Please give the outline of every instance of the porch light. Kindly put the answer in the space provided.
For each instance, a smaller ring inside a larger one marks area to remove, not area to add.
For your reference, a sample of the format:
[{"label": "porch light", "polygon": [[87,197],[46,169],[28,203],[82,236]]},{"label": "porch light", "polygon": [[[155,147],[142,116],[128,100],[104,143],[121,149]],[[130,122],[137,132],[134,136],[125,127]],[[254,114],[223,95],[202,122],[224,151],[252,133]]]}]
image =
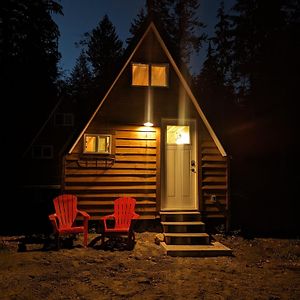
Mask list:
[{"label": "porch light", "polygon": [[153,125],[153,123],[149,122],[145,122],[143,125],[146,127],[152,127]]}]

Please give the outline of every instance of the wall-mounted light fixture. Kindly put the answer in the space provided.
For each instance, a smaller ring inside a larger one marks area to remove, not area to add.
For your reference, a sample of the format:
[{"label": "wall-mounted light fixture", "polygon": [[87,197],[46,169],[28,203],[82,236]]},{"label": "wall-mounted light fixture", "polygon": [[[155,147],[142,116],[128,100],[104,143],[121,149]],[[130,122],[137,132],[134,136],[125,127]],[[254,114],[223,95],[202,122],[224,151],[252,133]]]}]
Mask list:
[{"label": "wall-mounted light fixture", "polygon": [[145,122],[143,125],[146,127],[152,127],[153,125],[153,123],[151,122]]}]

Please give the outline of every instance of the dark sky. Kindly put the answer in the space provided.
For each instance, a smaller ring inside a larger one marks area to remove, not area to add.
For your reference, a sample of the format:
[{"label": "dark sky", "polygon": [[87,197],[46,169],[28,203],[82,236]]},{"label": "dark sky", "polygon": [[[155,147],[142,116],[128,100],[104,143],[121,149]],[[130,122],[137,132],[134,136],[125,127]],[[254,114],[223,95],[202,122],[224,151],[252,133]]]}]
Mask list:
[{"label": "dark sky", "polygon": [[[59,40],[59,50],[62,56],[60,66],[66,75],[72,70],[81,49],[76,47],[75,43],[80,41],[83,37],[84,33],[94,29],[106,13],[115,27],[120,39],[124,42],[124,46],[126,46],[125,40],[129,35],[129,30],[131,22],[136,16],[138,12],[145,4],[146,0],[61,0],[60,2],[63,7],[64,16],[52,16],[59,27],[61,36]],[[200,6],[198,10],[199,19],[207,26],[205,31],[210,37],[213,33],[216,21],[215,17],[219,6],[220,0],[200,0]],[[191,70],[198,73],[206,53],[205,49],[201,49],[199,55],[192,58],[191,65]],[[225,4],[227,9],[231,7],[234,0],[225,0]]]}]

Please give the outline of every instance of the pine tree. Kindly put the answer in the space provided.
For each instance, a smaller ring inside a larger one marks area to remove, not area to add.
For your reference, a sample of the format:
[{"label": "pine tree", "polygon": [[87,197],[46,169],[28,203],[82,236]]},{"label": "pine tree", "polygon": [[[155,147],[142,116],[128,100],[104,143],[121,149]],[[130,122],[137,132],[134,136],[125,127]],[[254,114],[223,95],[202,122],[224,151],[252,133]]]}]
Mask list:
[{"label": "pine tree", "polygon": [[70,75],[70,77],[68,81],[70,86],[72,95],[76,96],[84,94],[87,92],[91,85],[92,79],[92,75],[88,65],[87,58],[85,52],[82,50],[78,58],[77,58],[75,66],[72,71]]},{"label": "pine tree", "polygon": [[144,9],[145,8],[141,8],[136,17],[131,24],[129,31],[131,35],[131,37],[127,38],[126,41],[127,44],[130,44],[134,36],[138,34],[139,30],[142,28],[144,23],[145,23],[146,19],[146,15]]},{"label": "pine tree", "polygon": [[[147,13],[145,14],[143,10],[140,11],[137,17],[133,22],[129,31],[133,36],[137,34],[142,26],[145,24],[147,18],[153,18],[159,21],[159,25],[163,27],[164,32],[167,36],[168,41],[171,45],[174,54],[184,62],[187,64],[190,62],[190,58],[193,51],[198,52],[202,44],[206,37],[203,33],[201,35],[200,31],[204,28],[204,24],[200,22],[196,14],[197,10],[199,7],[198,0],[163,0],[165,1],[157,0],[146,0],[146,7]],[[127,39],[128,44],[134,37],[131,37]]]},{"label": "pine tree", "polygon": [[220,123],[220,112],[224,112],[224,84],[223,80],[222,75],[219,71],[219,67],[216,55],[214,50],[211,45],[211,40],[209,40],[207,55],[200,73],[196,78],[196,89],[198,98],[202,99],[201,106],[205,111],[208,117],[214,121],[214,124]]},{"label": "pine tree", "polygon": [[123,43],[118,37],[114,26],[109,19],[106,14],[96,27],[92,32],[87,34],[85,42],[87,46],[87,50],[86,51],[88,60],[91,64],[93,69],[93,75],[97,81],[101,80],[105,78],[111,74],[111,70],[114,70],[119,59],[123,53]]},{"label": "pine tree", "polygon": [[61,55],[58,51],[58,44],[59,30],[52,18],[52,14],[62,14],[62,6],[55,1],[51,0],[2,0],[0,8],[0,21],[1,30],[0,39],[0,65],[1,83],[2,87],[1,92],[2,103],[8,114],[14,115],[16,123],[22,127],[22,133],[16,140],[17,145],[14,150],[16,150],[20,156],[29,144],[56,101],[56,82],[58,75],[58,69],[57,65]]},{"label": "pine tree", "polygon": [[230,84],[231,78],[230,80],[231,62],[232,61],[231,54],[231,46],[230,23],[230,18],[225,12],[224,1],[220,1],[220,6],[217,12],[217,16],[218,22],[215,26],[215,35],[213,40],[215,47],[215,55],[217,60],[218,68],[219,73],[222,77],[224,84]]},{"label": "pine tree", "polygon": [[198,53],[202,45],[206,38],[206,34],[200,32],[204,27],[203,23],[199,21],[199,19],[196,14],[199,7],[199,0],[178,0],[174,2],[174,12],[172,16],[175,21],[175,26],[170,26],[171,33],[171,37],[174,42],[178,47],[179,54],[182,60],[187,64],[190,62],[190,58],[193,51]]}]

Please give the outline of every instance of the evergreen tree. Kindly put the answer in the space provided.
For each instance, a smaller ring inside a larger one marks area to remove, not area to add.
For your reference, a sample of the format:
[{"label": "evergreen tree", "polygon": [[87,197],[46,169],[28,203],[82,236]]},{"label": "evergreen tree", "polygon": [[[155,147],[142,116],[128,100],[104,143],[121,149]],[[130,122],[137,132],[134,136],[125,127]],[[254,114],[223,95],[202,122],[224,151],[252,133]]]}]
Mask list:
[{"label": "evergreen tree", "polygon": [[78,58],[77,58],[75,66],[72,71],[70,75],[70,77],[68,81],[71,89],[71,94],[75,96],[81,95],[86,93],[91,85],[92,79],[92,75],[88,65],[87,58],[85,52],[82,50]]},{"label": "evergreen tree", "polygon": [[175,26],[170,26],[172,40],[178,47],[179,54],[182,60],[187,64],[190,62],[190,58],[193,51],[198,53],[202,45],[203,41],[205,41],[206,37],[204,33],[200,34],[200,30],[204,28],[204,24],[200,21],[196,14],[199,7],[199,0],[178,0],[174,2],[174,12],[172,17],[175,21]]},{"label": "evergreen tree", "polygon": [[233,97],[231,87],[230,85],[227,86],[225,85],[223,75],[220,68],[219,63],[218,57],[216,51],[212,48],[211,44],[211,40],[209,40],[207,55],[200,73],[195,79],[195,88],[196,94],[198,99],[201,99],[201,106],[204,110],[208,118],[212,121],[219,133],[224,135],[224,131],[230,126],[230,122],[228,122],[233,112]]},{"label": "evergreen tree", "polygon": [[22,0],[18,1],[14,0],[4,0],[1,4],[0,16],[1,18],[0,55],[1,73],[9,85],[15,82],[16,86],[23,83],[25,79],[26,84],[22,84],[25,86],[31,82],[35,82],[35,88],[52,88],[58,74],[57,64],[60,58],[58,50],[58,43],[59,31],[57,26],[51,17],[51,13],[62,13],[62,8],[57,2],[50,0]]},{"label": "evergreen tree", "polygon": [[56,80],[58,76],[58,71],[57,64],[60,58],[58,50],[58,43],[59,31],[57,26],[53,20],[51,15],[55,13],[62,13],[62,7],[56,1],[50,0],[2,0],[0,8],[0,24],[1,28],[0,41],[0,66],[2,89],[2,102],[8,113],[15,116],[15,122],[22,127],[22,134],[18,136],[17,145],[14,150],[20,155],[30,143],[33,136],[39,128],[56,101]]},{"label": "evergreen tree", "polygon": [[[233,8],[236,13],[232,16],[233,24],[233,29],[232,33],[233,39],[233,75],[236,83],[245,90],[252,100],[251,104],[254,110],[268,110],[270,106],[279,105],[280,99],[280,90],[285,79],[281,78],[282,74],[280,71],[286,69],[286,64],[290,49],[288,51],[288,41],[286,37],[287,31],[287,17],[284,11],[284,0],[276,0],[271,3],[257,0],[238,0]],[[269,97],[272,93],[274,97]]]},{"label": "evergreen tree", "polygon": [[130,44],[133,38],[139,31],[143,26],[143,25],[146,20],[146,16],[144,8],[141,8],[136,17],[131,24],[129,31],[132,36],[126,39],[126,43],[129,44]]},{"label": "evergreen tree", "polygon": [[[187,65],[190,61],[190,57],[193,51],[198,52],[204,39],[207,37],[199,32],[204,28],[204,24],[200,22],[196,14],[199,5],[198,0],[152,0],[146,0],[146,7],[147,13],[146,15],[142,9],[131,25],[130,32],[133,36],[137,34],[145,22],[147,18],[153,18],[159,21],[170,43],[174,54],[182,59]],[[131,42],[132,37],[129,37],[126,42]]]},{"label": "evergreen tree", "polygon": [[87,48],[86,52],[88,61],[91,63],[93,70],[93,75],[97,81],[101,80],[105,78],[114,70],[119,59],[123,53],[123,43],[118,37],[114,26],[109,19],[106,14],[96,27],[92,32],[87,34],[84,43],[86,44]]},{"label": "evergreen tree", "polygon": [[218,72],[222,77],[224,84],[230,84],[230,80],[231,62],[232,61],[231,54],[231,46],[230,23],[230,18],[225,12],[224,1],[220,1],[220,6],[217,12],[217,18],[218,22],[215,26],[215,35],[213,40],[215,47],[215,54],[218,66]]},{"label": "evergreen tree", "polygon": [[70,105],[69,110],[74,112],[78,124],[84,122],[86,115],[88,115],[91,109],[93,109],[93,104],[94,98],[92,94],[95,85],[90,68],[88,64],[86,53],[82,50],[71,73],[66,83],[66,89],[64,94],[65,100]]}]

